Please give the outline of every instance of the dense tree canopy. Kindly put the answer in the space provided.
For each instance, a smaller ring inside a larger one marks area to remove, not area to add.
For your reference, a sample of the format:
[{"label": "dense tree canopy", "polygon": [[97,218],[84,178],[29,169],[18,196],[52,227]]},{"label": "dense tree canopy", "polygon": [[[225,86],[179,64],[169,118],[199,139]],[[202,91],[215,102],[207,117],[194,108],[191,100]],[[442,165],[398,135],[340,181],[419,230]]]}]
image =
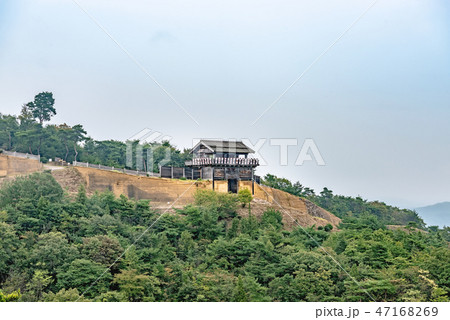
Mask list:
[{"label": "dense tree canopy", "polygon": [[[301,229],[284,230],[281,213],[270,208],[259,217],[252,214],[244,218],[236,215],[240,203],[237,195],[202,191],[196,195],[196,202],[172,214],[163,215],[152,209],[149,201],[135,201],[106,192],[87,196],[83,186],[76,196],[67,196],[49,173],[39,173],[4,184],[0,190],[0,301],[309,301],[401,301],[447,301],[450,288],[449,249],[443,233],[449,231],[435,228],[426,232],[411,227],[390,231],[373,216],[355,215],[336,232],[331,226]],[[357,285],[334,261],[338,261],[360,285]],[[144,231],[159,219],[148,231]],[[328,255],[318,246],[323,246]]]},{"label": "dense tree canopy", "polygon": [[367,201],[359,197],[354,198],[340,195],[334,195],[332,190],[325,187],[318,195],[312,189],[302,186],[300,182],[293,183],[285,178],[280,178],[271,174],[267,174],[263,179],[262,183],[271,187],[282,190],[297,196],[306,198],[339,217],[343,219],[346,224],[351,224],[354,218],[359,218],[368,219],[372,216],[374,219],[373,223],[381,225],[403,225],[412,224],[420,228],[424,228],[425,224],[415,211],[393,207],[378,201]]}]

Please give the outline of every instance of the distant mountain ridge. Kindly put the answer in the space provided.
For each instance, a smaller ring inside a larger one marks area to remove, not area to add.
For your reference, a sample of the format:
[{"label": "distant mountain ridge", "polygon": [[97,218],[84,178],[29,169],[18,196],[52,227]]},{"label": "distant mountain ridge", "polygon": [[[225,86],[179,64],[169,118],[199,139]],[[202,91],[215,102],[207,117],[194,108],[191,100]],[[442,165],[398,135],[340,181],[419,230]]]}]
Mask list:
[{"label": "distant mountain ridge", "polygon": [[415,210],[423,219],[427,224],[429,226],[436,225],[440,227],[446,226],[450,226],[450,202],[442,202],[437,204],[416,208]]}]

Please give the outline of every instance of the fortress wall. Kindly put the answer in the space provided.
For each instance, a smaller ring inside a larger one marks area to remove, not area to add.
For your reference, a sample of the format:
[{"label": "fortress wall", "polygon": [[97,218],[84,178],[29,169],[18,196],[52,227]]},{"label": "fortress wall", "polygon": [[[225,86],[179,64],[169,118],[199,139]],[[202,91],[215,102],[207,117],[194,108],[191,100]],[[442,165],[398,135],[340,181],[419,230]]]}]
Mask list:
[{"label": "fortress wall", "polygon": [[[150,199],[154,208],[167,208],[172,205],[177,209],[194,202],[194,194],[197,188],[212,189],[212,181],[204,181],[182,180],[164,178],[135,176],[122,173],[91,168],[77,167],[53,171],[53,175],[61,185],[72,188],[75,193],[80,183],[85,183],[89,192],[110,190],[117,196],[124,195],[130,198],[139,199]],[[276,189],[254,183],[254,199],[252,203],[252,214],[260,215],[270,207],[283,212],[283,222],[288,229],[298,226],[325,225],[329,223],[337,227],[341,220],[329,212],[309,201]],[[43,169],[43,165],[37,160],[8,156],[0,153],[0,178],[32,173]],[[228,192],[228,181],[215,181],[215,189],[220,192]],[[252,186],[251,181],[239,181],[239,189],[246,188],[251,190]],[[243,207],[239,215],[245,216],[249,211]]]},{"label": "fortress wall", "polygon": [[[244,181],[240,180],[238,183],[238,190],[247,189],[251,192],[252,192],[252,181]],[[257,185],[255,182],[255,186]]]},{"label": "fortress wall", "polygon": [[228,181],[224,180],[226,181],[219,180],[214,182],[214,187],[216,191],[221,192],[228,192]]},{"label": "fortress wall", "polygon": [[204,181],[199,182],[191,180],[181,180],[165,178],[149,177],[144,177],[129,175],[117,172],[106,171],[90,168],[77,167],[76,170],[79,171],[86,184],[87,188],[93,191],[103,191],[107,190],[111,191],[117,196],[124,195],[130,198],[139,199],[150,199],[153,205],[157,207],[165,207],[177,200],[174,207],[181,207],[193,202],[193,194],[197,188],[205,188],[212,189],[212,182]]},{"label": "fortress wall", "polygon": [[[116,172],[107,171],[91,168],[76,167],[86,184],[87,188],[92,191],[99,191],[110,190],[117,196],[123,194],[129,198],[142,199],[150,199],[153,207],[158,208],[167,208],[175,201],[174,208],[179,208],[194,202],[194,194],[197,188],[212,189],[212,181],[204,181],[182,180],[151,177],[139,177]],[[327,211],[305,200],[282,191],[259,185],[255,183],[255,193],[251,211],[258,216],[268,208],[273,208],[282,212],[285,225],[289,228],[297,227],[297,223],[303,226],[331,224],[337,226],[341,220]],[[215,190],[221,192],[228,192],[228,187],[227,181],[215,181]],[[251,191],[251,181],[239,181],[239,188],[247,188]],[[242,211],[242,215],[247,214],[247,209]]]},{"label": "fortress wall", "polygon": [[[124,195],[130,198],[139,199],[150,199],[152,207],[162,209],[170,207],[179,208],[194,202],[194,194],[197,188],[212,189],[212,181],[204,181],[182,180],[151,177],[143,177],[130,175],[118,172],[102,170],[91,168],[76,167],[53,171],[53,175],[61,185],[72,188],[72,192],[76,192],[80,183],[85,183],[89,192],[110,190],[117,196]],[[341,220],[329,212],[308,201],[282,191],[259,185],[255,183],[254,188],[254,199],[252,203],[252,214],[260,215],[269,208],[273,208],[282,212],[285,227],[290,229],[300,225],[305,226],[330,224],[337,226]],[[13,177],[18,175],[29,174],[43,169],[43,165],[36,160],[0,155],[0,177]],[[221,192],[228,192],[228,181],[215,181],[215,190]],[[251,181],[239,181],[239,189],[246,188],[252,190]],[[248,212],[247,208],[242,208],[238,214],[245,216]]]},{"label": "fortress wall", "polygon": [[19,175],[29,174],[38,171],[42,170],[43,166],[38,160],[8,156],[0,153],[0,177],[11,177]]}]

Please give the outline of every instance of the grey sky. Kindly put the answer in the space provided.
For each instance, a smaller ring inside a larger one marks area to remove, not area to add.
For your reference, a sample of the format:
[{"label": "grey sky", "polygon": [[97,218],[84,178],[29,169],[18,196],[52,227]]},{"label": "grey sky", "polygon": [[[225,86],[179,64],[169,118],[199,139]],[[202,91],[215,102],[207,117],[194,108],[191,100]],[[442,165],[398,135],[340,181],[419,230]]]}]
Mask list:
[{"label": "grey sky", "polygon": [[0,1],[0,6],[0,113],[18,113],[22,104],[31,100],[37,92],[48,90],[55,94],[57,113],[53,122],[82,123],[93,138],[124,140],[146,127],[174,136],[172,142],[181,147],[191,147],[191,139],[200,137],[247,138],[255,142],[260,138],[297,138],[301,145],[305,138],[313,138],[326,162],[324,167],[309,163],[297,168],[294,163],[301,146],[290,147],[289,166],[280,166],[278,148],[266,143],[261,152],[270,165],[258,169],[259,174],[270,172],[296,180],[319,191],[326,185],[337,193],[381,200],[400,206],[412,207],[450,200],[450,10],[446,1],[381,0],[268,112],[251,128],[251,123],[283,90],[369,6],[372,0],[346,1],[150,1],[78,0],[199,122],[199,127],[175,104],[70,0]]}]

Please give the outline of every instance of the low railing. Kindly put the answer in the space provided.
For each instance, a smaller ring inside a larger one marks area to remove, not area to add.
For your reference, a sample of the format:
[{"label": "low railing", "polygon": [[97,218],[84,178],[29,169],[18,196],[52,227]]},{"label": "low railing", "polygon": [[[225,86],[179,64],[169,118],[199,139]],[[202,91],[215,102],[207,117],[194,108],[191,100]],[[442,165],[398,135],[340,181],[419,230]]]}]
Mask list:
[{"label": "low railing", "polygon": [[115,171],[133,175],[141,176],[145,176],[160,177],[159,173],[150,172],[135,170],[131,170],[123,168],[119,168],[101,165],[99,164],[95,164],[84,162],[79,162],[75,161],[71,164],[74,166],[81,167],[85,167],[99,169],[109,171]]},{"label": "low railing", "polygon": [[1,154],[4,154],[10,156],[18,157],[23,158],[32,159],[40,161],[40,156],[38,155],[30,154],[26,153],[22,153],[14,151],[11,151],[1,150]]},{"label": "low railing", "polygon": [[259,160],[256,158],[238,158],[195,158],[191,161],[186,161],[186,166],[222,166],[220,165],[227,166],[250,166],[254,167],[259,165]]}]

